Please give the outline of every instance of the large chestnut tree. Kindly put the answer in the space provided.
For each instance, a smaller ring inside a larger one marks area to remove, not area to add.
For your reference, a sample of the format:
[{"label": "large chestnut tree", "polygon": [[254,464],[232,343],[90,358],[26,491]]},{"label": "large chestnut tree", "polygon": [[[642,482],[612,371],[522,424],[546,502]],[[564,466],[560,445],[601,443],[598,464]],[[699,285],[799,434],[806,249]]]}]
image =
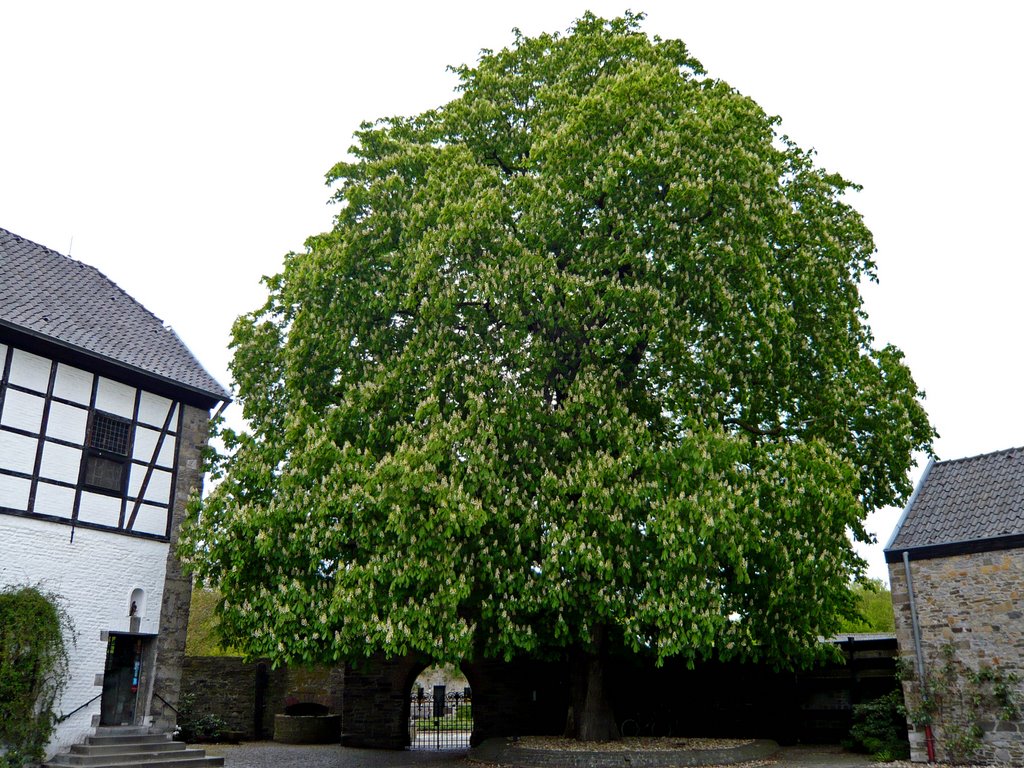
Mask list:
[{"label": "large chestnut tree", "polygon": [[848,200],[853,184],[817,166],[754,101],[706,74],[681,41],[648,37],[637,14],[607,21],[587,14],[564,34],[516,35],[512,45],[458,69],[457,99],[424,114],[363,124],[349,158],[328,173],[339,208],[333,230],[311,238],[268,283],[269,300],[235,324],[233,372],[248,428],[228,437],[223,476],[185,531],[193,568],[222,591],[221,626],[231,644],[285,663],[417,652],[443,663],[478,656],[562,656],[573,669],[571,732],[584,740],[610,738],[615,728],[602,683],[602,659],[616,650],[684,659],[739,658],[788,665],[804,663],[852,606],[848,583],[864,569],[852,542],[867,540],[865,514],[906,499],[913,452],[930,450],[933,431],[900,350],[874,342],[863,310],[858,285],[874,278],[872,235]]}]

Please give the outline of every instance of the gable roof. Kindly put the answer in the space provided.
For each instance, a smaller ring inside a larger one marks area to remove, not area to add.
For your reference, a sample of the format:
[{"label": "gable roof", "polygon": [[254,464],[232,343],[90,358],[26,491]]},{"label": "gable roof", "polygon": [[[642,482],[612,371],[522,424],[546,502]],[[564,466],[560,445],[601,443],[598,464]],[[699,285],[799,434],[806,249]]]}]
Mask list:
[{"label": "gable roof", "polygon": [[90,357],[128,369],[191,391],[215,402],[230,400],[229,392],[205,370],[173,330],[96,269],[0,228],[0,330],[4,327],[84,353]]},{"label": "gable roof", "polygon": [[957,551],[980,551],[1024,545],[1024,448],[1013,448],[964,459],[933,463],[922,477],[886,550],[886,560],[894,562],[904,550],[927,548],[934,550],[931,556],[939,556]]}]

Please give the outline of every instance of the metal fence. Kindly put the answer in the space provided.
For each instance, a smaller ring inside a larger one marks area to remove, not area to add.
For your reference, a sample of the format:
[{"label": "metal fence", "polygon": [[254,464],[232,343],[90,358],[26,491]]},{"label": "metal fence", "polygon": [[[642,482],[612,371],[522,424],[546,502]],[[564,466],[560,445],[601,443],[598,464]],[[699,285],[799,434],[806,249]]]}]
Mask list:
[{"label": "metal fence", "polygon": [[430,693],[419,687],[411,696],[409,728],[411,750],[451,750],[468,749],[473,726],[471,689],[467,687],[460,692],[448,692],[444,685],[436,685]]}]

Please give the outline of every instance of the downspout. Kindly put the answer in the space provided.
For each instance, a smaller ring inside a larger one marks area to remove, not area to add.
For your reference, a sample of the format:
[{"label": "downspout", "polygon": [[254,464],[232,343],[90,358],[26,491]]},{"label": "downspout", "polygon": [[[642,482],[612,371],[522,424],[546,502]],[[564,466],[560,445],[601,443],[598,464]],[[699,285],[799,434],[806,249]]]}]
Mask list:
[{"label": "downspout", "polygon": [[[920,629],[913,590],[909,556],[909,552],[904,549],[903,558],[911,615],[911,621],[915,655],[916,667],[922,698],[926,699],[928,695],[920,633]],[[935,750],[934,737],[930,722],[925,727],[925,738],[929,764],[935,762]]]}]

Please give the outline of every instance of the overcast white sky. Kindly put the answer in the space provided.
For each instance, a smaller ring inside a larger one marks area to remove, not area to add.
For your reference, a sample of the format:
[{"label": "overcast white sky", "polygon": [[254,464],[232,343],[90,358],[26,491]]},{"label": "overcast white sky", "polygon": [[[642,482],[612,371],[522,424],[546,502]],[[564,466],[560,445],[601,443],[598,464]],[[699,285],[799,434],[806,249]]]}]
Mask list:
[{"label": "overcast white sky", "polygon": [[[450,100],[456,80],[445,65],[475,62],[480,49],[507,46],[514,25],[528,34],[564,29],[586,9],[611,17],[628,8],[648,13],[647,32],[682,39],[707,69],[783,118],[782,129],[802,146],[816,148],[820,164],[865,186],[854,201],[876,236],[879,283],[863,290],[875,335],[904,349],[941,437],[935,447],[942,460],[1024,445],[1021,209],[1024,170],[1022,13],[1010,2],[701,2],[654,0],[630,5],[614,2],[314,2],[0,2],[0,226],[98,268],[177,331],[212,374],[229,384],[227,343],[233,318],[262,302],[261,275],[278,272],[283,254],[332,224],[323,174],[346,153],[359,122],[393,114],[413,114]],[[899,515],[891,509],[868,521],[881,543],[867,550],[873,576],[885,576],[881,550]]]}]

